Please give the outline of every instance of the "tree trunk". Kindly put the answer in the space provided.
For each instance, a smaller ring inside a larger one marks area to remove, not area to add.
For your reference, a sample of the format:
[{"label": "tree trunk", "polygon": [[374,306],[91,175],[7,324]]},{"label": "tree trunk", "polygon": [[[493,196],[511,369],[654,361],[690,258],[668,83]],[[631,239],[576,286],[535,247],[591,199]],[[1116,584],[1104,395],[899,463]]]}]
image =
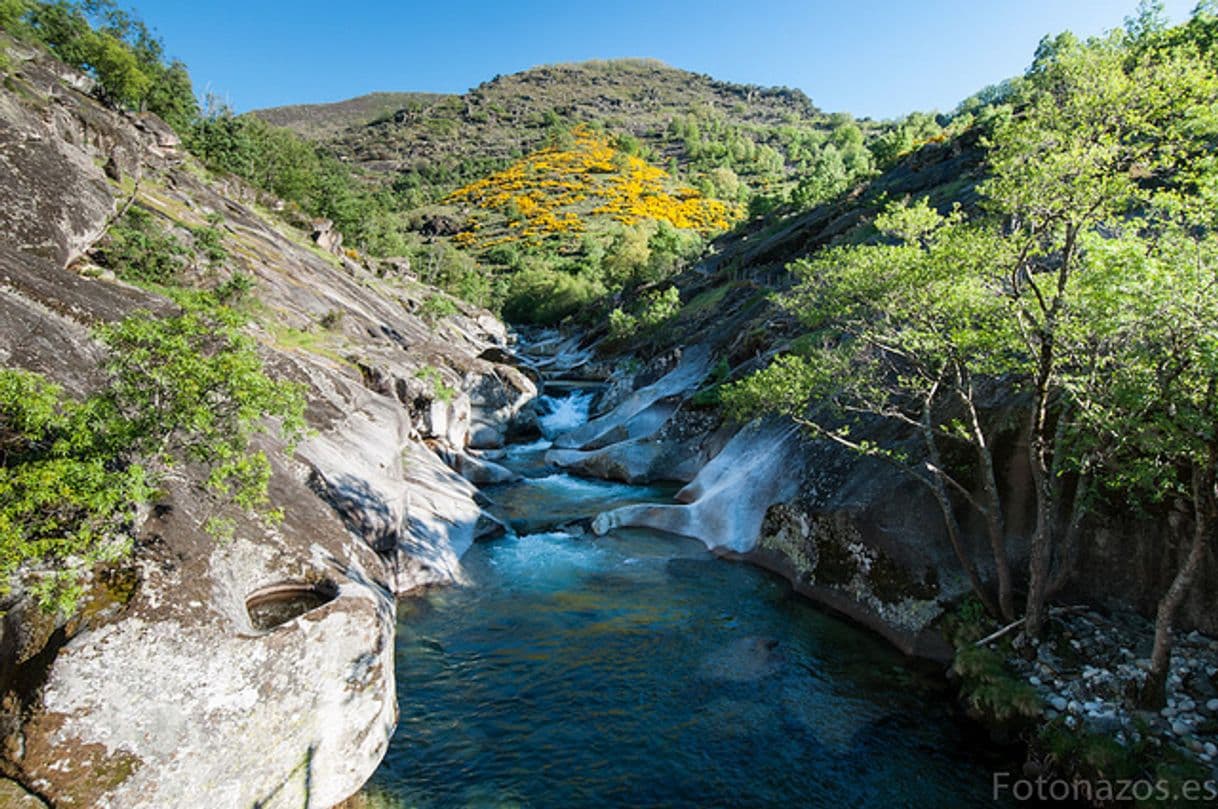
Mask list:
[{"label": "tree trunk", "polygon": [[1053,472],[1052,453],[1048,432],[1049,401],[1052,391],[1052,380],[1056,363],[1056,342],[1057,321],[1071,271],[1079,225],[1070,222],[1066,228],[1061,264],[1057,272],[1056,290],[1049,303],[1041,298],[1039,290],[1035,292],[1043,313],[1043,320],[1036,330],[1038,345],[1037,351],[1034,405],[1029,424],[1029,459],[1035,494],[1036,516],[1030,551],[1029,578],[1024,632],[1027,637],[1040,638],[1044,628],[1048,582],[1055,535],[1057,507]]},{"label": "tree trunk", "polygon": [[1005,523],[1000,495],[995,474],[993,456],[980,423],[980,418],[972,398],[972,386],[970,382],[966,393],[961,393],[969,417],[986,499],[986,510],[985,515],[988,535],[995,567],[998,590],[998,605],[1003,619],[1008,622],[1015,620],[1015,612],[1010,567],[1005,544]]},{"label": "tree trunk", "polygon": [[1048,573],[1052,554],[1053,534],[1053,510],[1052,483],[1045,434],[1048,392],[1046,380],[1038,380],[1037,403],[1032,415],[1029,443],[1029,460],[1034,489],[1036,510],[1034,531],[1031,541],[1029,568],[1029,582],[1025,615],[1026,619],[1024,632],[1029,637],[1038,639],[1043,632]]},{"label": "tree trunk", "polygon": [[1211,455],[1203,469],[1194,463],[1192,474],[1192,485],[1195,516],[1193,538],[1189,554],[1181,564],[1171,584],[1158,605],[1155,624],[1154,643],[1148,677],[1140,696],[1141,707],[1160,710],[1166,703],[1166,687],[1174,642],[1173,626],[1176,615],[1194,580],[1204,558],[1209,541],[1210,523],[1209,517],[1214,487],[1214,459]]},{"label": "tree trunk", "polygon": [[[972,589],[990,615],[1000,615],[1000,607],[994,601],[981,579],[974,563],[963,546],[959,524],[956,518],[953,505],[940,471],[932,471],[927,481],[942,511],[946,531],[954,552],[969,579]],[[921,417],[921,429],[929,459],[935,470],[943,470],[942,462],[931,424],[932,392],[925,400]]]}]

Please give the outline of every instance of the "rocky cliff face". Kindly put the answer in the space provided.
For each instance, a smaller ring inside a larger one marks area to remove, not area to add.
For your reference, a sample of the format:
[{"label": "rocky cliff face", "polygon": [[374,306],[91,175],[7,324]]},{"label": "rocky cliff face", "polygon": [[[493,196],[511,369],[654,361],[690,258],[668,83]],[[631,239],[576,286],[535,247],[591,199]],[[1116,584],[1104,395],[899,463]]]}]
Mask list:
[{"label": "rocky cliff face", "polygon": [[101,351],[88,329],[140,309],[167,310],[167,302],[98,270],[89,251],[123,209],[137,203],[171,231],[217,222],[228,259],[211,273],[251,275],[260,304],[256,331],[270,371],[306,385],[311,435],[294,456],[267,442],[274,470],[270,494],[286,519],[273,529],[234,510],[234,538],[219,543],[200,528],[211,515],[197,469],[183,469],[147,514],[132,562],[96,575],[81,614],[66,623],[40,613],[17,594],[5,604],[0,645],[0,690],[3,694],[0,794],[41,796],[57,807],[332,806],[355,791],[378,764],[397,720],[393,675],[394,593],[461,578],[459,556],[477,534],[496,529],[475,501],[472,486],[442,463],[434,448],[459,461],[472,429],[483,446],[502,441],[502,426],[535,391],[527,377],[478,355],[506,342],[504,327],[488,313],[462,307],[458,314],[428,322],[418,310],[433,293],[396,267],[324,250],[267,212],[278,205],[229,178],[209,177],[157,118],[112,112],[83,92],[86,81],[43,56],[11,47],[17,65],[0,93],[0,363],[44,373],[76,395],[85,393],[97,382]]}]

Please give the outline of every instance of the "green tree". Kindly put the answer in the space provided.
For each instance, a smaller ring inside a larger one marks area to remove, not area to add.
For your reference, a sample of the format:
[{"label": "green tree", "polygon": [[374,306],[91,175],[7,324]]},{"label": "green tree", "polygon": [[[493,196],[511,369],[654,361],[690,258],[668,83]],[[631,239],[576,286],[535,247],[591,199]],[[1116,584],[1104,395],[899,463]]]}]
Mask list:
[{"label": "green tree", "polygon": [[1027,380],[1032,399],[1028,417],[1029,458],[1037,511],[1032,539],[1025,632],[1036,637],[1043,627],[1053,561],[1069,522],[1063,476],[1057,474],[1066,455],[1067,430],[1057,429],[1063,417],[1069,418],[1072,404],[1063,383],[1069,363],[1059,347],[1069,330],[1088,329],[1089,323],[1068,317],[1077,274],[1084,269],[1083,237],[1103,226],[1112,226],[1151,201],[1153,187],[1144,180],[1149,174],[1168,177],[1187,166],[1212,134],[1195,126],[1199,111],[1214,109],[1216,85],[1212,69],[1186,49],[1132,59],[1127,38],[1119,32],[1085,44],[1067,35],[1043,42],[1027,78],[1030,92],[1024,111],[996,128],[989,157],[994,176],[982,188],[1008,229],[1006,243],[1013,248],[1002,262],[1010,282],[1003,288],[1024,344],[1014,371]]},{"label": "green tree", "polygon": [[95,563],[118,559],[131,548],[131,528],[138,506],[152,495],[153,490],[143,465],[117,459],[110,453],[107,438],[95,425],[96,403],[79,404],[64,397],[62,390],[34,373],[0,368],[0,592],[7,592],[17,571],[28,569],[28,589],[44,609],[70,612],[81,595],[81,578]]},{"label": "green tree", "polygon": [[[1191,504],[1193,515],[1192,540],[1157,608],[1151,664],[1141,699],[1145,706],[1159,709],[1165,702],[1175,616],[1213,543],[1218,507],[1215,501],[1215,467],[1218,457],[1218,290],[1213,282],[1218,269],[1218,239],[1212,227],[1199,228],[1194,217],[1169,216],[1151,233],[1130,231],[1106,238],[1090,235],[1086,241],[1088,272],[1080,274],[1073,316],[1086,318],[1090,327],[1062,347],[1074,358],[1066,382],[1077,411],[1071,457],[1124,501],[1145,508],[1175,497]],[[1074,546],[1062,549],[1063,556],[1074,556]]]},{"label": "green tree", "polygon": [[164,285],[173,284],[183,267],[187,249],[159,223],[156,214],[138,206],[132,206],[112,226],[98,256],[100,263],[113,270],[121,278],[135,283]]},{"label": "green tree", "polygon": [[606,249],[603,265],[606,277],[605,281],[610,287],[619,288],[632,283],[645,271],[651,260],[651,246],[650,241],[655,229],[654,222],[646,222],[635,225],[624,226],[617,230]]},{"label": "green tree", "polygon": [[[162,317],[143,312],[98,328],[95,335],[110,350],[105,366],[108,384],[82,402],[75,402],[37,375],[9,369],[0,370],[0,586],[7,589],[19,572],[44,608],[71,612],[79,600],[83,576],[98,562],[118,559],[130,551],[137,508],[152,497],[157,483],[169,469],[183,462],[201,463],[208,471],[207,483],[216,511],[230,503],[245,509],[266,509],[270,465],[264,454],[250,449],[250,441],[273,420],[290,447],[303,429],[303,400],[297,386],[268,378],[250,338],[242,332],[243,316],[226,304],[244,284],[231,283],[209,293],[177,293],[178,313]],[[232,527],[218,516],[209,521],[209,529],[222,534]]]},{"label": "green tree", "polygon": [[24,26],[26,16],[29,11],[29,4],[24,0],[0,0],[0,27],[10,32],[16,31],[20,26]]},{"label": "green tree", "polygon": [[[991,429],[983,421],[978,402],[979,380],[997,371],[994,360],[1011,336],[1001,299],[993,294],[988,260],[995,248],[993,235],[984,229],[966,226],[959,212],[943,217],[923,202],[911,207],[893,206],[877,219],[877,226],[896,243],[829,249],[793,266],[802,282],[784,300],[813,334],[820,335],[819,345],[803,356],[784,356],[767,368],[725,389],[724,403],[737,418],[763,411],[785,414],[817,435],[857,453],[889,463],[928,488],[940,508],[947,537],[975,593],[993,614],[1013,618],[1013,592]],[[966,547],[953,496],[963,497],[985,518],[998,585],[997,600],[990,593]],[[921,453],[898,452],[855,437],[859,427],[874,419],[892,421],[914,431],[921,441]],[[968,447],[974,461],[961,472],[945,463],[946,447]],[[973,477],[983,482],[981,496],[973,496],[969,482]]]},{"label": "green tree", "polygon": [[181,136],[189,132],[200,112],[199,106],[187,68],[181,61],[175,61],[156,73],[152,84],[144,101],[148,110],[162,118]]},{"label": "green tree", "polygon": [[597,281],[559,271],[541,268],[532,268],[515,273],[510,280],[506,299],[503,306],[503,315],[509,322],[541,324],[546,325],[555,323],[605,294],[605,289]]},{"label": "green tree", "polygon": [[107,100],[116,105],[139,108],[152,85],[152,79],[141,67],[133,51],[114,36],[100,32],[95,32],[85,40],[85,65],[96,75],[99,87]]},{"label": "green tree", "polygon": [[850,175],[840,150],[832,144],[826,144],[818,153],[791,193],[791,202],[799,208],[809,208],[833,199],[846,190],[850,181]]},{"label": "green tree", "polygon": [[[979,379],[1015,384],[1029,403],[1023,415],[1035,504],[1023,631],[1035,638],[1043,629],[1047,599],[1071,576],[1079,532],[1097,472],[1120,450],[1127,464],[1137,448],[1156,466],[1153,437],[1163,431],[1133,431],[1141,445],[1085,441],[1085,412],[1119,413],[1131,397],[1114,398],[1120,389],[1094,385],[1098,356],[1144,368],[1160,343],[1109,339],[1116,329],[1108,311],[1136,311],[1137,271],[1115,279],[1100,262],[1103,240],[1139,227],[1146,230],[1144,252],[1213,231],[1214,143],[1218,142],[1218,81],[1211,63],[1192,43],[1150,47],[1119,32],[1084,44],[1067,34],[1043,42],[1025,81],[1019,114],[997,121],[990,144],[987,215],[972,223],[939,221],[924,206],[892,212],[877,222],[898,244],[836,249],[811,260],[790,303],[809,325],[839,334],[813,362],[787,358],[738,389],[738,402],[784,410],[821,434],[869,455],[893,460],[889,451],[854,440],[809,408],[819,401],[836,406],[839,416],[883,415],[922,431],[930,484],[950,526],[948,488],[985,514],[996,564],[1003,558],[1001,509],[985,454],[998,425],[986,425],[969,401]],[[971,444],[985,497],[979,502],[941,470],[933,439],[959,439]],[[1205,523],[1209,499],[1208,432],[1175,430],[1179,446],[1175,460],[1199,465],[1198,523]],[[1181,375],[1174,384],[1196,380],[1173,394],[1196,403],[1191,412],[1208,413],[1206,376]],[[1199,336],[1213,325],[1199,313],[1188,331]],[[1190,577],[1182,573],[1168,595],[1177,602]],[[1192,300],[1200,294],[1196,287],[1172,292]],[[999,610],[1011,614],[1004,600],[1000,569]],[[1142,326],[1160,342],[1171,336]],[[1175,611],[1165,602],[1161,619]]]}]

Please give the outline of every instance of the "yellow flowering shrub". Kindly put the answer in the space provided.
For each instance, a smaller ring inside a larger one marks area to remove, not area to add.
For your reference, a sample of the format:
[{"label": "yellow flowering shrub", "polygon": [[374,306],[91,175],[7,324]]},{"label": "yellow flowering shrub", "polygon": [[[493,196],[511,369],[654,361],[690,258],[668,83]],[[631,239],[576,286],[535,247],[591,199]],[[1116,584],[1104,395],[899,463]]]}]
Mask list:
[{"label": "yellow flowering shrub", "polygon": [[[445,202],[468,205],[476,210],[467,229],[453,238],[459,246],[481,250],[513,241],[567,240],[585,231],[587,217],[605,217],[629,226],[643,220],[667,221],[676,227],[707,233],[726,229],[743,215],[741,207],[706,198],[694,188],[674,187],[669,173],[638,158],[615,149],[607,137],[582,125],[573,129],[570,145],[545,147],[517,161],[510,166],[452,192]],[[486,213],[506,216],[506,230],[487,227]]]}]

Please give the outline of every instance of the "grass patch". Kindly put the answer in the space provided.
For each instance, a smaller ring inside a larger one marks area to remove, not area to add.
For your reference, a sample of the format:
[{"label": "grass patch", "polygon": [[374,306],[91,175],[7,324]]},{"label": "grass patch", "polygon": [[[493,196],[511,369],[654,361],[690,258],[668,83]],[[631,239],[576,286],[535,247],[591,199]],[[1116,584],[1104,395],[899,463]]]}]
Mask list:
[{"label": "grass patch", "polygon": [[415,372],[415,377],[431,384],[433,399],[446,403],[450,403],[455,399],[458,392],[456,388],[449,385],[445,382],[439,370],[433,366],[428,365],[420,368]]},{"label": "grass patch", "polygon": [[679,316],[683,318],[695,318],[703,314],[717,309],[731,290],[742,285],[742,282],[730,282],[700,293],[692,299],[681,309]]},{"label": "grass patch", "polygon": [[341,339],[332,332],[317,332],[288,326],[278,322],[270,321],[263,324],[269,333],[274,347],[280,350],[288,352],[296,351],[308,353],[328,359],[340,365],[351,366],[350,362],[340,353]]}]

